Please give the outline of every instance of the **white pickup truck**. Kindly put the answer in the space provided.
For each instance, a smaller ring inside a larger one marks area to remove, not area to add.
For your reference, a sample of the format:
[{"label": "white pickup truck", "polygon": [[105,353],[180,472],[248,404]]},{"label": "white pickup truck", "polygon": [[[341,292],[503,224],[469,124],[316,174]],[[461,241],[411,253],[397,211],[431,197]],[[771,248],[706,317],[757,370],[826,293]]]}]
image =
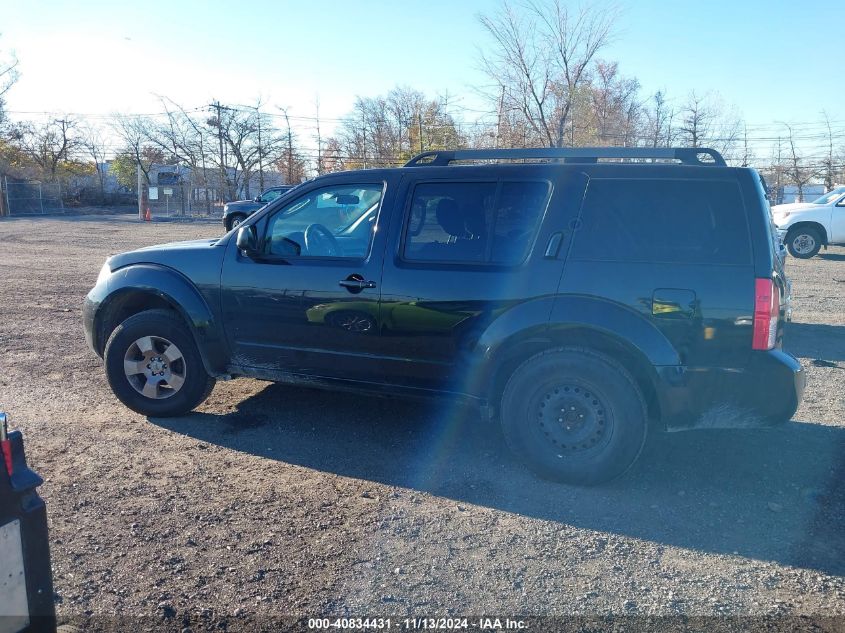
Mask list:
[{"label": "white pickup truck", "polygon": [[839,186],[812,202],[776,205],[772,207],[772,214],[775,225],[790,254],[795,257],[805,259],[815,256],[823,245],[836,244],[845,245],[845,186]]}]

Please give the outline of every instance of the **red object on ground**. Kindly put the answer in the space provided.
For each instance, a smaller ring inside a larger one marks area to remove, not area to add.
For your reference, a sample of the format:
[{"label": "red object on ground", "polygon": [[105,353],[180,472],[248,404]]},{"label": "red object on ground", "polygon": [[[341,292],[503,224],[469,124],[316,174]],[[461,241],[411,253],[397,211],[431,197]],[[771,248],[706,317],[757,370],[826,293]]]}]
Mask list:
[{"label": "red object on ground", "polygon": [[150,210],[148,207],[145,212],[144,219],[145,221],[150,222],[151,220],[151,215]]}]

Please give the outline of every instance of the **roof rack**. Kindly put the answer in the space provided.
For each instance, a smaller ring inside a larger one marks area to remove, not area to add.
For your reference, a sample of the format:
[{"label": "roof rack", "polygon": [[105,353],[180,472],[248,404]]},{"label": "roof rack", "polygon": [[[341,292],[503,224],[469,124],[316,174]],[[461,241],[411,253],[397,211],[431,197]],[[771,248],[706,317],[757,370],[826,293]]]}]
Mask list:
[{"label": "roof rack", "polygon": [[[675,160],[685,165],[710,166],[726,166],[726,162],[720,153],[711,148],[641,148],[619,147],[585,147],[583,148],[549,148],[503,149],[438,150],[421,153],[407,162],[405,167],[422,166],[447,166],[456,161],[540,159],[562,161],[568,163],[596,163],[600,159],[630,159]],[[713,160],[701,160],[702,155],[708,156]]]}]

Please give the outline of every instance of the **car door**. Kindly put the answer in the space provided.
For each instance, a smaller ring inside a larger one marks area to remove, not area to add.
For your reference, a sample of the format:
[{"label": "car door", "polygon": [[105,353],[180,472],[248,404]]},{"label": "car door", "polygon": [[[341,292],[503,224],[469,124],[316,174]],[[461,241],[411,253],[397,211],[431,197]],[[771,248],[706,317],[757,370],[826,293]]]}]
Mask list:
[{"label": "car door", "polygon": [[246,373],[273,378],[276,372],[370,381],[380,378],[378,362],[374,356],[382,264],[395,177],[386,172],[363,175],[342,175],[312,183],[295,196],[262,213],[243,230],[255,231],[257,251],[247,256],[231,239],[221,271],[221,303],[226,332],[233,354],[233,364]]},{"label": "car door", "polygon": [[[385,259],[380,317],[386,381],[397,386],[473,394],[478,339],[492,324],[510,310],[555,292],[564,262],[556,256],[565,252],[563,233],[576,213],[584,185],[581,181],[568,203],[561,170],[541,165],[522,165],[494,171],[469,167],[426,167],[404,181],[396,205],[402,205],[404,221],[393,221],[389,251]],[[548,319],[548,305],[544,310],[538,301],[539,320]],[[555,221],[542,222],[548,209]]]},{"label": "car door", "polygon": [[831,221],[831,232],[828,240],[833,243],[845,244],[845,196],[842,196],[832,208]]}]

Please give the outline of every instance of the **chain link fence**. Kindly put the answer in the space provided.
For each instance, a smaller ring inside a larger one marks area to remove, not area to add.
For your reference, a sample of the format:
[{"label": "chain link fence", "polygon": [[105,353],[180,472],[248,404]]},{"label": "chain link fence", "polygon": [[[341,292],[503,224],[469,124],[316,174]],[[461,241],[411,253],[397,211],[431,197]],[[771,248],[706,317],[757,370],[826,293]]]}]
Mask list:
[{"label": "chain link fence", "polygon": [[188,179],[171,184],[142,185],[141,204],[144,214],[149,210],[150,219],[187,219],[218,218],[222,217],[222,203],[218,200],[218,196],[213,189],[197,186]]},{"label": "chain link fence", "polygon": [[63,202],[61,185],[57,183],[23,182],[10,182],[7,178],[4,183],[2,194],[5,198],[7,212],[10,216],[55,213],[63,213],[65,210]]}]

